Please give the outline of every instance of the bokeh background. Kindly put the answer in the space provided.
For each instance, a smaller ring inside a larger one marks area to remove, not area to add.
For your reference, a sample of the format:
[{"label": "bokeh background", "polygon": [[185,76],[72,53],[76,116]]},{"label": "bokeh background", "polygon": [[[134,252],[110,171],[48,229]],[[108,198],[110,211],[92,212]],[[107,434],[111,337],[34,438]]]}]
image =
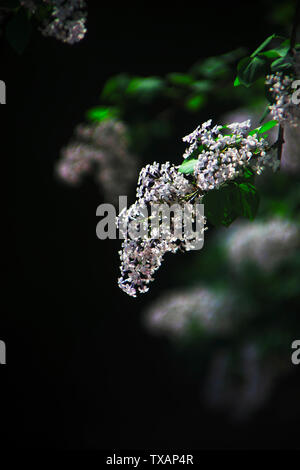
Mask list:
[{"label": "bokeh background", "polygon": [[[107,199],[103,186],[90,174],[76,187],[65,184],[55,172],[63,150],[73,138],[76,125],[86,122],[86,111],[106,101],[99,96],[107,80],[116,75],[163,77],[172,72],[185,74],[194,64],[239,48],[252,52],[270,33],[289,34],[294,2],[266,2],[221,4],[206,3],[198,7],[146,8],[110,8],[88,1],[88,33],[82,42],[71,47],[33,31],[29,45],[20,56],[1,38],[2,69],[1,78],[7,83],[7,106],[1,108],[9,144],[3,156],[12,161],[14,167],[10,177],[8,204],[13,217],[13,243],[7,267],[8,279],[12,281],[7,304],[1,316],[0,332],[7,345],[7,365],[1,376],[7,420],[2,442],[14,448],[89,449],[144,449],[155,448],[184,449],[299,448],[300,394],[300,366],[291,365],[291,342],[300,337],[299,300],[299,175],[293,166],[281,174],[261,176],[259,184],[262,202],[256,222],[236,221],[230,229],[217,230],[210,226],[202,252],[167,256],[149,292],[136,299],[126,296],[118,287],[120,241],[96,239],[96,207]],[[131,150],[136,156],[136,172],[148,162],[169,160],[179,164],[184,148],[181,138],[208,118],[219,121],[228,114],[241,116],[248,112],[256,119],[263,105],[261,87],[227,94],[236,63],[232,60],[224,77],[217,77],[212,93],[201,90],[195,106],[186,106],[185,92],[171,99],[172,107],[157,125],[157,119],[170,105],[160,97],[136,100],[122,118],[132,133]],[[173,311],[184,317],[181,329],[171,324]],[[134,177],[128,191],[130,202],[134,201],[135,182]],[[152,321],[160,312],[166,322]],[[197,322],[184,322],[196,313]],[[254,235],[243,247],[248,232]],[[245,229],[238,239],[236,231]],[[249,258],[249,246],[254,248]]]}]

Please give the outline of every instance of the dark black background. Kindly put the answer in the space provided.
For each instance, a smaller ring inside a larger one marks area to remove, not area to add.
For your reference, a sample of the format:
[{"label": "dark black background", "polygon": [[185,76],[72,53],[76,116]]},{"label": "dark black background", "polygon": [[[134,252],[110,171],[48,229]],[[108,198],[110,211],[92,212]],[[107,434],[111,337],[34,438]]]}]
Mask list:
[{"label": "dark black background", "polygon": [[102,7],[102,2],[89,2],[88,36],[79,44],[71,47],[35,33],[28,47],[20,57],[2,40],[1,78],[7,83],[7,105],[1,109],[3,140],[8,136],[8,146],[1,150],[2,162],[13,162],[13,169],[8,173],[3,170],[2,181],[8,183],[2,210],[9,209],[11,225],[4,226],[12,246],[2,245],[9,261],[4,266],[5,279],[10,281],[10,290],[5,289],[6,304],[1,314],[0,337],[7,343],[7,363],[0,371],[2,397],[1,406],[3,443],[13,448],[90,449],[162,448],[203,449],[232,448],[296,448],[299,444],[299,429],[293,415],[286,417],[274,412],[285,399],[284,391],[297,385],[294,378],[279,387],[267,407],[245,425],[232,424],[221,415],[214,415],[203,409],[199,400],[199,379],[189,369],[184,357],[176,354],[165,340],[154,338],[140,324],[140,310],[164,288],[171,285],[169,272],[180,268],[171,257],[159,274],[148,297],[135,300],[124,295],[117,287],[119,241],[99,241],[95,234],[97,206],[104,201],[95,186],[88,180],[77,190],[56,182],[52,172],[61,147],[67,143],[76,124],[83,121],[86,109],[97,104],[102,85],[112,74],[123,72],[157,75],[172,71],[184,71],[199,58],[222,53],[243,45],[252,50],[268,35],[274,32],[268,15],[273,2],[206,2],[155,7]]}]

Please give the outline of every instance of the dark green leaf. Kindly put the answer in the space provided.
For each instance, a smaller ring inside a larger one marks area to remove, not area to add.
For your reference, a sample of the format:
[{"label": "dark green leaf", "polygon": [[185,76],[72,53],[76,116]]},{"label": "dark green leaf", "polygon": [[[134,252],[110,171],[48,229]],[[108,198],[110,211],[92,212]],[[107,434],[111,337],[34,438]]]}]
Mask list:
[{"label": "dark green leaf", "polygon": [[287,39],[281,43],[281,45],[274,49],[277,51],[280,57],[285,57],[288,52],[290,48],[290,39]]},{"label": "dark green leaf", "polygon": [[242,84],[248,87],[259,78],[265,75],[267,68],[267,63],[265,59],[260,57],[255,57],[252,59],[249,57],[247,57],[242,59],[239,63],[237,68],[238,72],[238,78]]},{"label": "dark green leaf", "polygon": [[293,67],[293,60],[291,57],[287,56],[286,57],[282,57],[272,62],[271,67],[272,71],[280,71],[289,69]]},{"label": "dark green leaf", "polygon": [[242,180],[249,181],[254,179],[255,175],[255,173],[249,168],[245,168],[245,169],[242,176],[240,177]]},{"label": "dark green leaf", "polygon": [[179,73],[171,73],[167,75],[167,79],[173,84],[178,85],[189,85],[193,83],[193,79],[190,75]]},{"label": "dark green leaf", "polygon": [[236,186],[233,184],[227,184],[216,190],[212,190],[207,193],[203,198],[204,210],[205,215],[211,224],[217,227],[223,225],[228,227],[238,216],[241,211],[240,204],[239,193]]},{"label": "dark green leaf", "polygon": [[215,78],[220,77],[226,75],[229,70],[228,66],[226,62],[222,56],[217,56],[215,57],[210,57],[204,60],[201,64],[197,65],[197,70],[194,65],[193,71],[194,73],[203,75],[204,77],[211,78]]},{"label": "dark green leaf", "polygon": [[[216,226],[229,226],[238,216],[243,216],[252,220],[256,215],[259,203],[259,197],[255,186],[249,181],[240,183],[232,182],[224,185],[217,190],[210,191],[203,197],[204,211],[206,216],[211,223]],[[252,178],[251,170],[249,170],[248,179]]]},{"label": "dark green leaf", "polygon": [[254,185],[250,183],[242,183],[238,185],[240,194],[242,209],[241,215],[251,220],[255,218],[258,209],[259,203],[259,195]]},{"label": "dark green leaf", "polygon": [[126,92],[129,95],[135,95],[143,98],[147,100],[152,98],[161,92],[164,87],[164,82],[161,78],[155,77],[135,77],[130,80]]},{"label": "dark green leaf", "polygon": [[223,60],[226,64],[230,64],[238,60],[243,57],[246,53],[246,49],[242,47],[240,47],[233,50],[223,54],[219,56],[219,57],[223,59]]},{"label": "dark green leaf", "polygon": [[259,53],[259,56],[262,56],[270,59],[279,58],[281,56],[277,50],[278,49],[273,49]]},{"label": "dark green leaf", "polygon": [[197,111],[205,104],[206,100],[204,95],[202,94],[198,94],[188,98],[185,103],[186,108],[191,111]]},{"label": "dark green leaf", "polygon": [[191,86],[192,89],[197,92],[203,93],[211,91],[213,87],[213,82],[209,80],[200,80],[193,82]]},{"label": "dark green leaf", "polygon": [[110,102],[117,103],[122,100],[123,100],[125,96],[125,92],[128,86],[130,79],[126,74],[118,74],[120,75],[114,76],[107,80],[104,86],[101,94],[101,98],[106,100]]}]

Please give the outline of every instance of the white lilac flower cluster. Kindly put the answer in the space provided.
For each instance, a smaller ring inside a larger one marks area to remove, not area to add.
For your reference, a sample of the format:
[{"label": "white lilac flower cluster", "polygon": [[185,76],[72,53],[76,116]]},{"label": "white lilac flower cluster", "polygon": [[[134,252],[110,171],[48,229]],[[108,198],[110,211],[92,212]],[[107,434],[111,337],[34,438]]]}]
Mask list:
[{"label": "white lilac flower cluster", "polygon": [[[182,139],[190,144],[183,157],[185,158],[198,156],[194,171],[195,180],[193,184],[173,166],[168,162],[162,165],[155,163],[142,169],[139,177],[137,191],[137,201],[127,210],[121,211],[117,224],[120,230],[122,226],[137,221],[137,227],[142,216],[143,208],[155,203],[165,203],[169,205],[180,202],[189,211],[190,217],[194,220],[193,206],[188,199],[189,195],[196,193],[197,201],[201,201],[202,196],[201,192],[216,189],[222,184],[241,175],[246,168],[251,168],[257,175],[268,165],[277,170],[279,162],[271,151],[267,140],[256,133],[249,136],[250,120],[239,123],[235,122],[226,126],[215,125],[212,129],[210,120]],[[148,285],[153,279],[154,272],[160,267],[165,253],[169,251],[174,253],[181,249],[185,251],[195,249],[194,240],[188,238],[180,239],[171,232],[160,234],[159,238],[152,232],[150,237],[144,237],[134,240],[123,232],[124,241],[120,252],[121,262],[121,276],[119,280],[119,287],[128,294],[135,297],[138,292],[148,292]],[[220,131],[224,129],[230,132],[225,135]],[[174,227],[177,223],[176,217],[172,221]]]},{"label": "white lilac flower cluster", "polygon": [[266,221],[257,221],[246,223],[240,223],[232,227],[225,240],[225,246],[230,262],[237,268],[241,267],[245,262],[250,261],[256,264],[262,270],[269,272],[275,268],[298,248],[300,248],[300,228],[299,224],[280,218],[274,218]]},{"label": "white lilac flower cluster", "polygon": [[57,173],[60,178],[70,184],[77,185],[82,181],[83,176],[90,172],[95,172],[97,181],[103,189],[106,199],[115,203],[119,195],[127,194],[131,184],[135,178],[137,173],[136,166],[136,159],[130,152],[126,126],[120,121],[113,119],[99,123],[85,124],[78,125],[75,131],[75,136],[71,142],[66,148],[62,149],[62,154],[56,168]]},{"label": "white lilac flower cluster", "polygon": [[[44,20],[40,30],[44,36],[49,36],[54,37],[60,41],[71,45],[82,40],[86,33],[86,21],[87,17],[86,4],[86,0],[43,0],[44,3],[51,8],[50,16]],[[37,2],[33,0],[24,0],[20,3],[30,10],[32,14],[35,14],[37,7]]]},{"label": "white lilac flower cluster", "polygon": [[164,333],[171,337],[175,337],[179,338],[189,333],[190,329],[194,327],[213,333],[226,333],[232,330],[236,324],[238,307],[235,297],[232,293],[222,292],[201,285],[196,287],[175,292],[166,293],[157,299],[146,311],[144,319],[146,326],[153,332]]},{"label": "white lilac flower cluster", "polygon": [[46,36],[51,36],[61,41],[71,45],[82,40],[86,33],[86,21],[87,17],[86,4],[85,0],[44,0],[47,4],[53,5],[53,9],[50,21],[48,21],[41,30],[42,34]]},{"label": "white lilac flower cluster", "polygon": [[[268,141],[257,134],[251,135],[247,135],[250,127],[250,120],[239,123],[233,123],[226,126],[215,125],[211,127],[212,119],[197,127],[191,134],[183,138],[184,141],[190,144],[183,156],[184,158],[193,157],[197,159],[194,169],[194,174],[196,178],[198,187],[203,191],[207,191],[213,189],[217,189],[220,185],[241,175],[246,167],[251,168],[256,174],[260,174],[267,165],[273,168],[274,171],[279,167],[279,162],[275,157],[274,153],[270,151]],[[224,130],[231,132],[224,135],[221,131]]]},{"label": "white lilac flower cluster", "polygon": [[[119,287],[130,296],[136,297],[138,292],[144,293],[149,290],[148,284],[154,280],[153,276],[160,266],[166,252],[188,251],[195,248],[195,241],[193,237],[178,237],[174,228],[181,223],[183,219],[177,220],[176,212],[171,219],[171,226],[164,232],[164,223],[159,226],[157,233],[151,229],[151,221],[147,218],[143,222],[150,231],[133,240],[128,234],[127,230],[122,232],[124,237],[122,248],[119,253],[121,262],[121,276],[118,281]],[[121,211],[117,220],[117,225],[121,231],[123,227],[136,223],[138,229],[144,214],[144,210],[152,207],[156,204],[165,204],[169,206],[177,204],[184,208],[185,214],[193,220],[195,216],[194,205],[188,202],[184,197],[194,192],[194,187],[189,183],[188,179],[178,172],[175,167],[168,162],[161,165],[156,162],[149,164],[140,171],[136,195],[138,200],[128,209]],[[197,235],[203,238],[203,232]],[[201,224],[204,226],[204,217]]]},{"label": "white lilac flower cluster", "polygon": [[276,72],[275,74],[267,75],[265,84],[266,83],[273,98],[274,104],[270,105],[269,109],[272,116],[275,119],[282,125],[287,125],[293,127],[298,127],[300,122],[300,107],[292,102],[292,95],[295,90],[291,86],[294,79],[290,75],[285,75],[281,72]]}]

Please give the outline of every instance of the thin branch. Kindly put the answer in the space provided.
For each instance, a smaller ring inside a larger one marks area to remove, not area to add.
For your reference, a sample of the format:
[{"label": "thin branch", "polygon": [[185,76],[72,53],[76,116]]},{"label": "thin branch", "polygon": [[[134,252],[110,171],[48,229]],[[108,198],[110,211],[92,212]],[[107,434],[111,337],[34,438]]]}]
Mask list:
[{"label": "thin branch", "polygon": [[300,0],[297,0],[292,28],[290,38],[290,47],[289,51],[294,54],[294,48],[296,43],[297,29],[300,19]]},{"label": "thin branch", "polygon": [[279,161],[281,162],[282,152],[283,145],[285,141],[284,140],[284,129],[280,124],[279,126],[278,132],[277,145],[277,156]]},{"label": "thin branch", "polygon": [[[289,53],[290,51],[294,56],[295,52],[294,48],[296,43],[297,29],[299,24],[300,18],[300,0],[297,0],[292,28],[291,31],[290,40],[290,44]],[[281,162],[282,152],[284,142],[284,129],[282,125],[279,125],[277,143],[276,141],[277,151],[277,156],[279,161]]]}]

